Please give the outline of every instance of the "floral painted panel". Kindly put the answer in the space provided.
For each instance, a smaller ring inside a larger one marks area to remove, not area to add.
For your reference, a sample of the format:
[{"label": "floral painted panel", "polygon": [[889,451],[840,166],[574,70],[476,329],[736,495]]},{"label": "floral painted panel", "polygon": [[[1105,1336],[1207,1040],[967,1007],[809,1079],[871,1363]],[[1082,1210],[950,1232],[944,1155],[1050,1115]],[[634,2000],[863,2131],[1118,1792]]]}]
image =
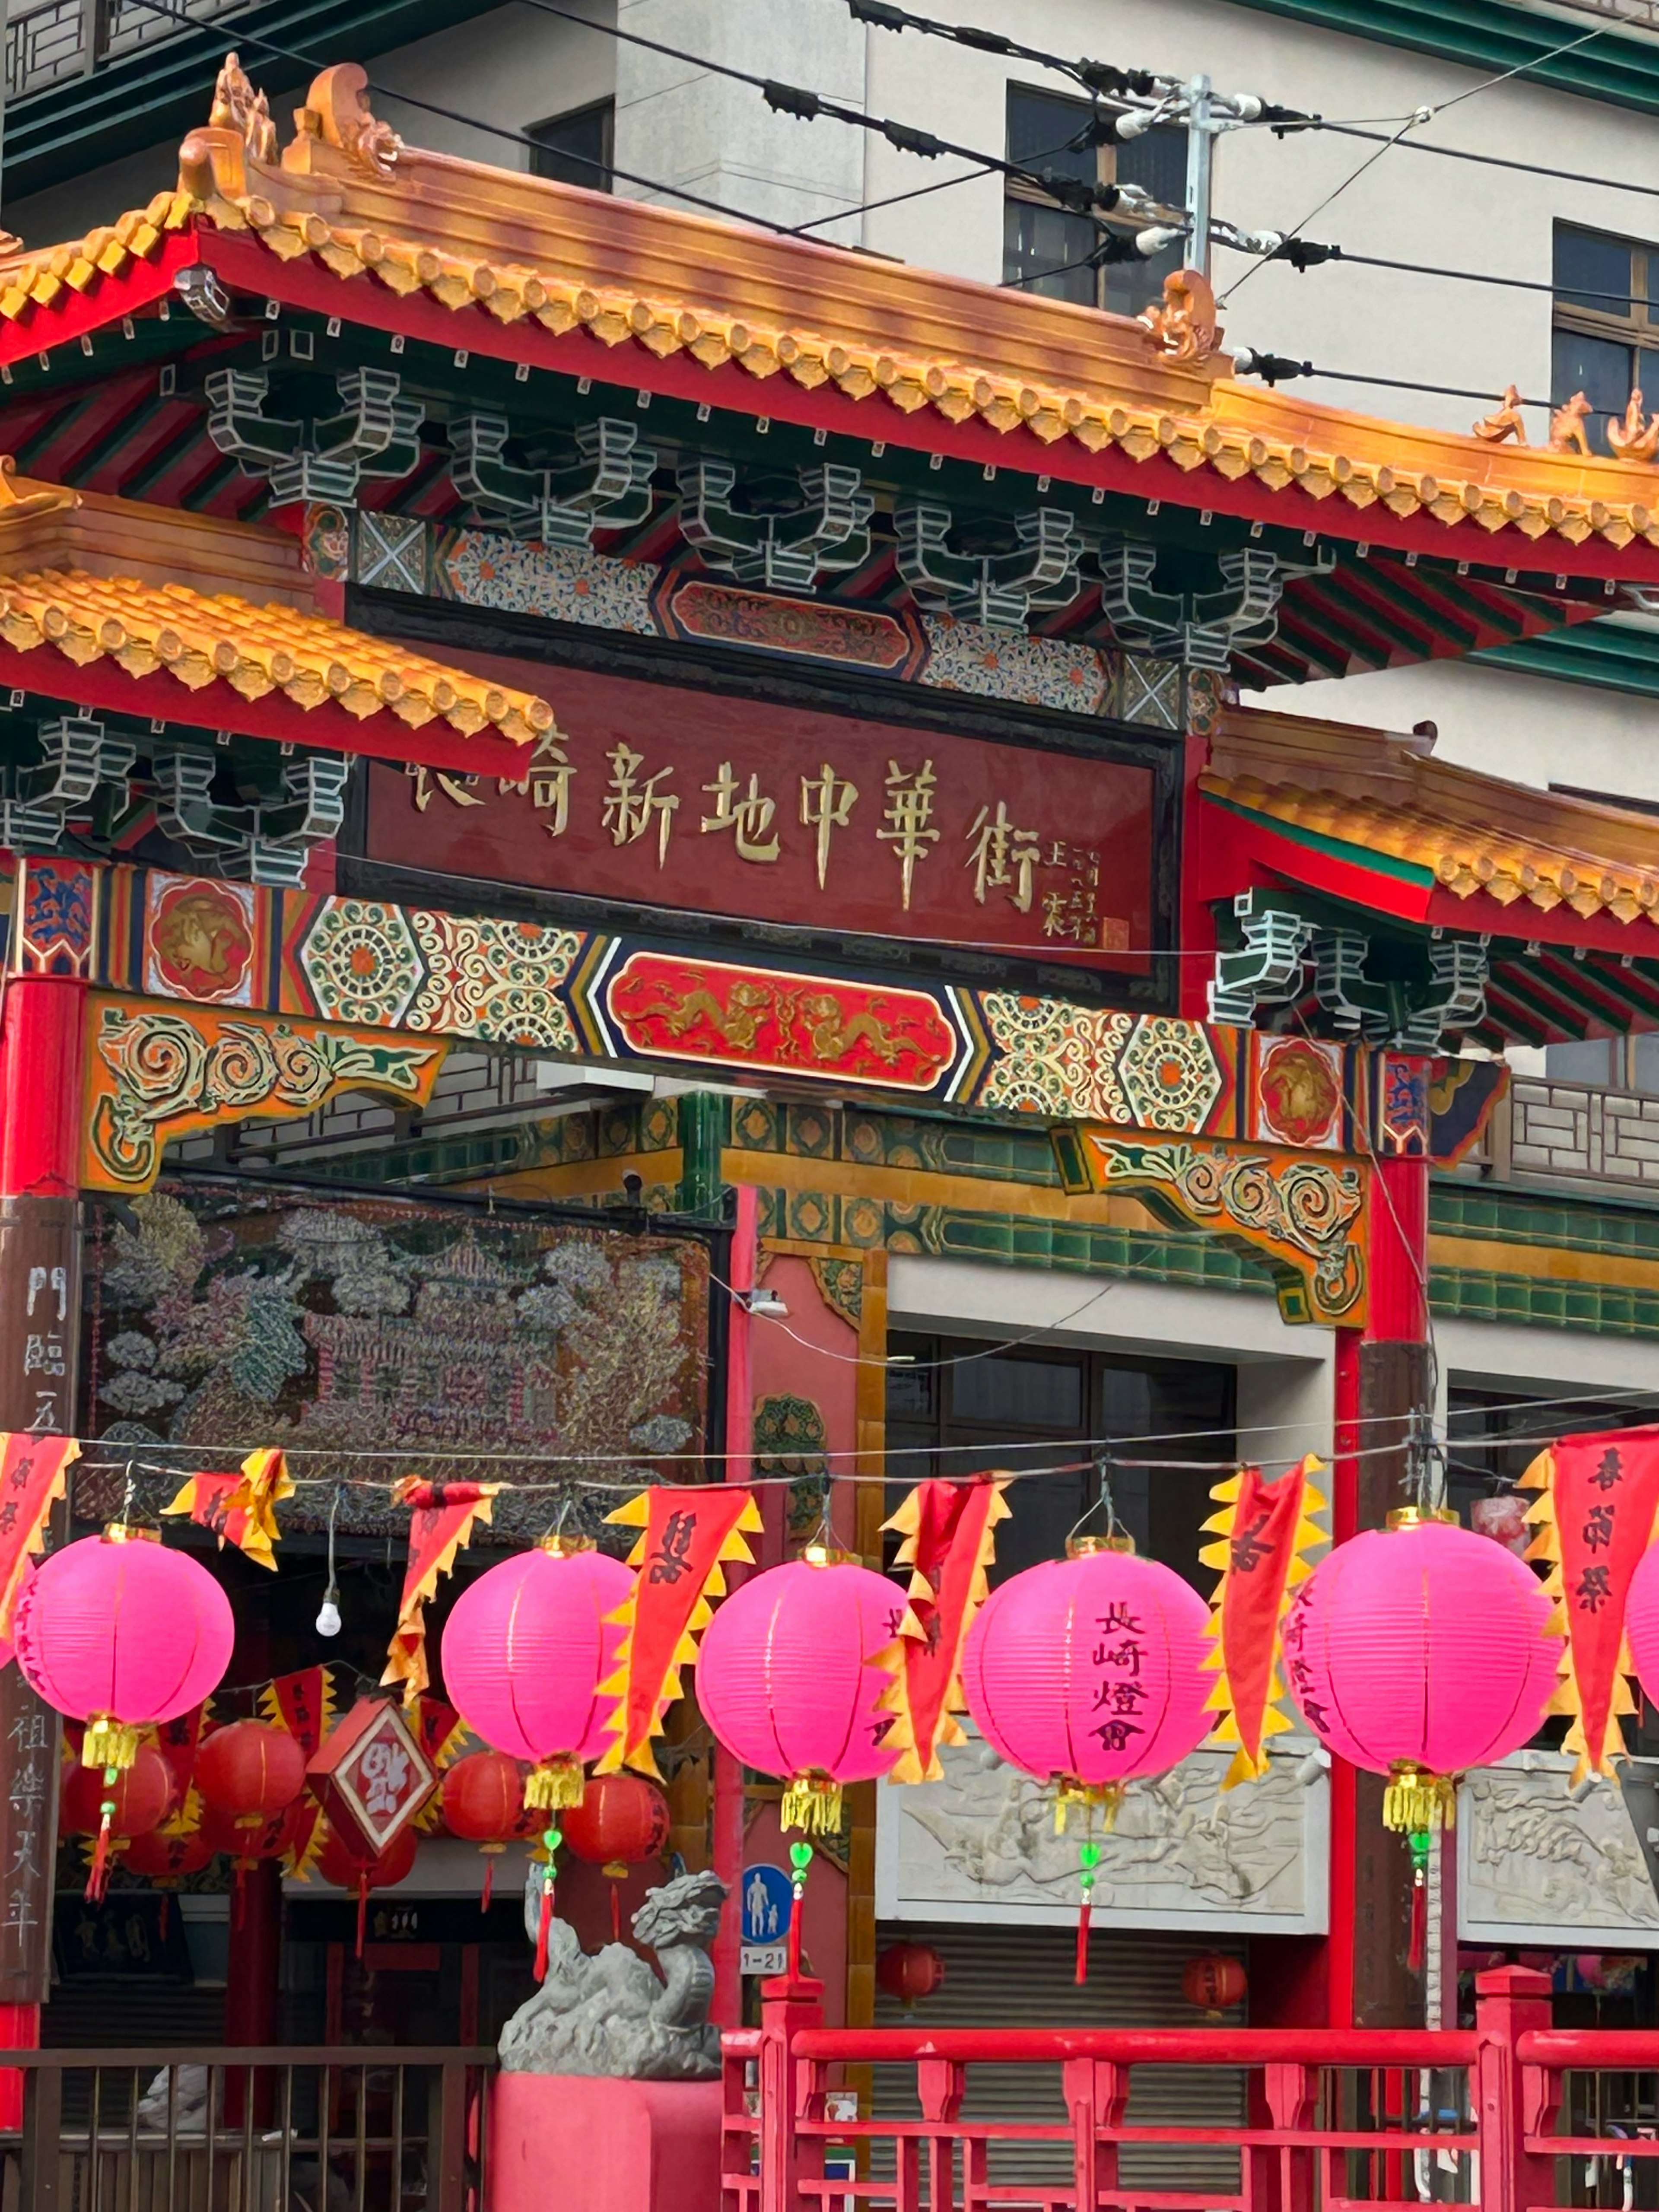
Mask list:
[{"label": "floral painted panel", "polygon": [[680,1455],[699,1451],[705,1439],[708,1259],[701,1241],[480,1209],[173,1181],[131,1202],[131,1226],[107,1215],[91,1256],[93,1432],[109,1450],[88,1447],[88,1459],[114,1462],[124,1447],[160,1489],[170,1469],[230,1467],[253,1447],[283,1446],[300,1489],[282,1516],[290,1528],[325,1526],[336,1485],[348,1481],[338,1525],[359,1533],[406,1534],[407,1516],[380,1486],[407,1473],[550,1486],[501,1495],[488,1542],[540,1535],[559,1514],[566,1480],[617,1486],[570,1491],[565,1527],[597,1532],[605,1511],[641,1484],[688,1473]]}]

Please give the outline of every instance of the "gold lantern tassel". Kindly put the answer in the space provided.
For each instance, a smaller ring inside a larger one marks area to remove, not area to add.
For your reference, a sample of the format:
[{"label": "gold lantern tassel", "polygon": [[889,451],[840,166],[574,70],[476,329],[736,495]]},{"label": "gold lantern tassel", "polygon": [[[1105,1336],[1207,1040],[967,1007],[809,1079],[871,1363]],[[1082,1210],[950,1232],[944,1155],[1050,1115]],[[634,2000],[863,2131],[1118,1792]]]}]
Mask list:
[{"label": "gold lantern tassel", "polygon": [[1383,1824],[1392,1831],[1411,1834],[1423,1834],[1455,1826],[1456,1798],[1455,1779],[1431,1772],[1409,1761],[1400,1761],[1390,1767],[1389,1782],[1383,1796]]},{"label": "gold lantern tassel", "polygon": [[86,1726],[82,1751],[82,1764],[87,1767],[108,1771],[129,1769],[135,1765],[143,1732],[137,1726],[119,1722],[111,1714],[93,1715]]},{"label": "gold lantern tassel", "polygon": [[1116,1783],[1089,1784],[1073,1776],[1061,1776],[1057,1783],[1054,1808],[1054,1832],[1059,1835],[1066,1833],[1068,1811],[1079,1806],[1091,1813],[1099,1809],[1103,1832],[1112,1833],[1126,1793],[1126,1784]]},{"label": "gold lantern tassel", "polygon": [[525,1808],[539,1812],[551,1812],[581,1804],[585,1792],[583,1769],[579,1760],[567,1755],[543,1760],[532,1769],[524,1786]]},{"label": "gold lantern tassel", "polygon": [[842,1792],[841,1784],[821,1773],[809,1772],[795,1776],[785,1790],[781,1806],[781,1826],[785,1829],[798,1828],[808,1833],[833,1834],[840,1831],[842,1817]]}]

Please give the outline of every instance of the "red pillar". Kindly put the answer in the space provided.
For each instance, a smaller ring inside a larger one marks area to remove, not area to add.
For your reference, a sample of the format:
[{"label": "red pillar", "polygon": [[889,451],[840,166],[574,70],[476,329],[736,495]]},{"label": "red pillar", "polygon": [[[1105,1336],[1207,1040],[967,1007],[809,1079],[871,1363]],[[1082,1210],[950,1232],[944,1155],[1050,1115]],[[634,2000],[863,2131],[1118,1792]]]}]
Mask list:
[{"label": "red pillar", "polygon": [[[8,978],[0,1013],[0,1430],[74,1434],[81,1299],[79,1201],[86,986],[74,976],[24,975]],[[9,1872],[0,1911],[0,2043],[16,2049],[39,2046],[40,2008],[48,1992],[58,1766],[62,1738],[58,1720],[9,1665],[0,1672],[0,1844]],[[0,2128],[15,2127],[21,2118],[21,2076],[0,2072]]]},{"label": "red pillar", "polygon": [[[282,1875],[278,1861],[262,1860],[241,1871],[240,1893],[234,1899],[222,2040],[228,2049],[270,2047],[280,2042],[280,1988]],[[255,2120],[268,2124],[275,2110],[275,2077],[269,2070],[255,2076]],[[242,2124],[247,2077],[238,2074],[227,2081],[227,2121],[232,2126]]]},{"label": "red pillar", "polygon": [[[714,1753],[711,1868],[728,1889],[726,1905],[710,1954],[715,1978],[710,2019],[722,2028],[738,2027],[742,2018],[741,1942],[739,1891],[744,1844],[744,1773],[740,1763],[718,1744]],[[751,1185],[736,1188],[736,1219],[730,1260],[732,1292],[726,1368],[725,1480],[746,1483],[752,1475],[752,1379],[750,1350],[751,1322],[745,1297],[755,1287],[758,1253],[758,1194]],[[738,1565],[726,1568],[727,1589],[735,1588],[745,1571]]]},{"label": "red pillar", "polygon": [[[1368,1318],[1364,1328],[1336,1331],[1332,1531],[1334,1542],[1383,1525],[1390,1510],[1406,1502],[1407,1444],[1415,1416],[1433,1412],[1427,1306],[1429,1161],[1425,1129],[1421,1152],[1381,1157],[1381,1137],[1374,1137],[1368,1232]],[[1367,2027],[1417,2026],[1422,2023],[1422,1984],[1407,1968],[1411,1878],[1407,1845],[1381,1826],[1382,1779],[1332,1759],[1328,2024]],[[1381,1054],[1369,1061],[1379,1103],[1385,1092]]]}]

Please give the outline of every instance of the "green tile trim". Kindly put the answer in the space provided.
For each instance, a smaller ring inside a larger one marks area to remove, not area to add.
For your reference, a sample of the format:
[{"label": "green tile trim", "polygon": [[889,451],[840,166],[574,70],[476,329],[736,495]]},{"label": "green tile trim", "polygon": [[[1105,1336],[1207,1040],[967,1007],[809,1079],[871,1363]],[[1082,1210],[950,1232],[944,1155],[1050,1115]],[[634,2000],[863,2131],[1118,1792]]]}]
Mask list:
[{"label": "green tile trim", "polygon": [[1482,650],[1470,656],[1475,661],[1565,682],[1650,696],[1659,696],[1659,637],[1609,623],[1594,623]]},{"label": "green tile trim", "polygon": [[1518,70],[1531,82],[1588,98],[1650,112],[1659,111],[1659,44],[1620,33],[1611,22],[1593,42],[1572,52],[1555,53],[1572,35],[1561,15],[1524,9],[1504,0],[1234,0],[1240,4],[1311,26],[1413,50],[1486,72]]},{"label": "green tile trim", "polygon": [[1256,823],[1286,841],[1352,865],[1423,888],[1433,887],[1437,880],[1432,870],[1369,847],[1322,834],[1262,811],[1210,794],[1208,802],[1242,818]]},{"label": "green tile trim", "polygon": [[1495,1185],[1446,1178],[1431,1182],[1429,1214],[1430,1233],[1620,1256],[1659,1259],[1659,1206],[1549,1197]]},{"label": "green tile trim", "polygon": [[1498,1273],[1437,1267],[1430,1274],[1430,1306],[1435,1316],[1537,1325],[1589,1333],[1659,1338],[1659,1289],[1650,1292],[1620,1286],[1571,1284]]}]

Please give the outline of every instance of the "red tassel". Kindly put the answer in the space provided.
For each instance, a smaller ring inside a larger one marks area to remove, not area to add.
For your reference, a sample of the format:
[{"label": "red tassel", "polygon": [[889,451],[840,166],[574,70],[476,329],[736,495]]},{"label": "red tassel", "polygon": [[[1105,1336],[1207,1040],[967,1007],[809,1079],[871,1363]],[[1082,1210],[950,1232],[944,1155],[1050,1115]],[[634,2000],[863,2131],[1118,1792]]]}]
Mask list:
[{"label": "red tassel", "polygon": [[367,1905],[369,1891],[369,1879],[367,1868],[359,1875],[356,1950],[356,1957],[360,1962],[364,1955]]},{"label": "red tassel", "polygon": [[1088,1980],[1090,1936],[1092,1908],[1090,1901],[1085,1900],[1079,1907],[1077,1936],[1076,1958],[1074,1980],[1077,1986],[1085,1986]]},{"label": "red tassel", "polygon": [[611,1894],[611,1915],[613,1942],[621,1942],[620,1893],[620,1884],[612,1880],[610,1886]]},{"label": "red tassel", "polygon": [[1415,1875],[1412,1893],[1408,1960],[1409,1970],[1413,1972],[1422,1972],[1425,1961],[1427,1917],[1427,1885],[1424,1872],[1419,1869]]},{"label": "red tassel", "polygon": [[492,1901],[495,1859],[493,1856],[486,1858],[486,1870],[482,1890],[480,1902],[481,1910],[486,1911],[489,1909]]},{"label": "red tassel", "polygon": [[102,1814],[84,1895],[87,1902],[101,1903],[106,1887],[112,1814],[106,1806]]},{"label": "red tassel", "polygon": [[549,1964],[549,1942],[554,1898],[553,1883],[550,1867],[548,1877],[544,1882],[541,1899],[534,1971],[535,1978],[538,1984],[545,1979]]}]

